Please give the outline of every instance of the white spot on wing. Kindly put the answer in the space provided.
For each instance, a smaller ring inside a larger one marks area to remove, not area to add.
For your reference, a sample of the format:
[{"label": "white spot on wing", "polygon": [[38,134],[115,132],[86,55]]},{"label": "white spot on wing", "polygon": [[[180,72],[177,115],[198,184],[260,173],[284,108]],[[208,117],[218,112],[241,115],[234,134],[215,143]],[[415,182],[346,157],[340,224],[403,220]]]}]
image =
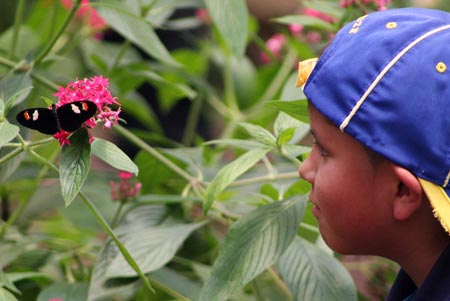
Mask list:
[{"label": "white spot on wing", "polygon": [[80,110],[79,107],[74,104],[71,104],[71,108],[74,113],[79,114],[82,112]]},{"label": "white spot on wing", "polygon": [[33,114],[32,115],[32,120],[35,121],[38,119],[39,115],[39,114],[38,110],[34,110]]}]

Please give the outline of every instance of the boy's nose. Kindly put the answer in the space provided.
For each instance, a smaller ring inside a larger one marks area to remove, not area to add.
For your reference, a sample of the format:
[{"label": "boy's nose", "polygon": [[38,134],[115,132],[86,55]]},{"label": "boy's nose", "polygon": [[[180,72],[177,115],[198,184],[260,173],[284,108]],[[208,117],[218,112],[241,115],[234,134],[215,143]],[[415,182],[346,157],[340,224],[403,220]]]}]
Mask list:
[{"label": "boy's nose", "polygon": [[312,157],[312,152],[302,163],[299,168],[299,176],[308,182],[312,184],[314,181],[315,174],[316,172],[314,166],[314,161]]}]

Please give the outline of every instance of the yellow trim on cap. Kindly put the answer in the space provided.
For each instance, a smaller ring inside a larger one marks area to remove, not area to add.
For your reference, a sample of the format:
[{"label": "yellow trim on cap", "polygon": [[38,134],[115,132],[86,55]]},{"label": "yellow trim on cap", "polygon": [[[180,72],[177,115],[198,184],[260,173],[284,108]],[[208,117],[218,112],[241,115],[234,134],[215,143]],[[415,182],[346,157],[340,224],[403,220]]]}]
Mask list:
[{"label": "yellow trim on cap", "polygon": [[304,85],[309,77],[317,62],[318,58],[312,58],[299,62],[298,69],[298,73],[296,83],[296,87],[300,87]]},{"label": "yellow trim on cap", "polygon": [[430,202],[433,208],[433,212],[435,216],[440,222],[442,226],[446,232],[450,233],[450,199],[442,187],[430,182],[423,179],[418,178],[418,179]]}]

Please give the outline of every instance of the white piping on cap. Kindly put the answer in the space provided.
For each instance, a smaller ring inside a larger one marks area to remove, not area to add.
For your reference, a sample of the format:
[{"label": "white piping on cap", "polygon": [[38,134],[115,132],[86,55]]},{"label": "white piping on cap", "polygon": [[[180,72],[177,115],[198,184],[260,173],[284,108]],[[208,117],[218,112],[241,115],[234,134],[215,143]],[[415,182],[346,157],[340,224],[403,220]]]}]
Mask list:
[{"label": "white piping on cap", "polygon": [[447,187],[448,184],[450,180],[450,170],[447,176],[443,185],[443,187]]},{"label": "white piping on cap", "polygon": [[[345,128],[346,127],[362,105],[369,95],[374,89],[384,76],[396,62],[400,60],[403,55],[416,45],[425,39],[434,34],[439,32],[450,28],[450,24],[435,29],[428,32],[419,37],[412,42],[393,58],[389,63],[379,74],[358,101],[349,114],[342,122],[339,127],[342,132]],[[450,172],[446,180],[446,185],[450,180]]]}]

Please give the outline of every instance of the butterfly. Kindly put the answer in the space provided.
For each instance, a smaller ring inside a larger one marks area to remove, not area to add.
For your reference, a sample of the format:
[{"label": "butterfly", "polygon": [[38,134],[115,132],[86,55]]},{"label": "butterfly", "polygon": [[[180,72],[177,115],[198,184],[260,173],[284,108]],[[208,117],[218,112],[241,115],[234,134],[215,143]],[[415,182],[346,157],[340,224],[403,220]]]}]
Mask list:
[{"label": "butterfly", "polygon": [[31,108],[24,110],[17,114],[16,119],[22,125],[26,127],[40,132],[46,134],[53,135],[62,130],[69,132],[75,131],[81,127],[83,123],[95,115],[97,111],[97,107],[95,103],[90,101],[78,101],[66,104],[65,104],[57,108],[54,103],[51,108]]}]

